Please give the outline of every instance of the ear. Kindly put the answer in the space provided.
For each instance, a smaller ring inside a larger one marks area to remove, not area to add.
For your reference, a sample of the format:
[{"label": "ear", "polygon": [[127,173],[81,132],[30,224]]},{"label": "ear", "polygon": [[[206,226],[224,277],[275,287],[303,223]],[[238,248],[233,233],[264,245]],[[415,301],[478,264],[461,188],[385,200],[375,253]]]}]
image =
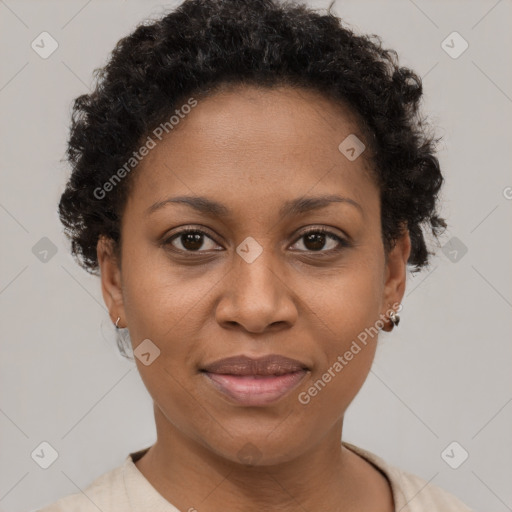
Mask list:
[{"label": "ear", "polygon": [[385,275],[382,302],[382,314],[387,316],[390,309],[396,309],[398,304],[400,304],[404,294],[406,286],[407,270],[407,263],[411,250],[411,243],[408,229],[404,229],[402,234],[388,254],[386,259],[384,277]]},{"label": "ear", "polygon": [[119,262],[114,250],[112,240],[104,236],[100,236],[97,245],[97,258],[101,273],[101,278],[102,294],[106,305],[111,319],[114,325],[120,316],[119,327],[126,327],[126,318],[123,301],[121,272]]}]

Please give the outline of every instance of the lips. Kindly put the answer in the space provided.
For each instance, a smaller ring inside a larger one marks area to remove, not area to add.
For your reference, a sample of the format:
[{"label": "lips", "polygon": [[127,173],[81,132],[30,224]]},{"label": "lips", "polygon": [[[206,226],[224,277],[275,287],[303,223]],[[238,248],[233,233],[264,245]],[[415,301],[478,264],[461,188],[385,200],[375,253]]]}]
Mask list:
[{"label": "lips", "polygon": [[302,362],[276,354],[272,354],[264,357],[255,359],[245,356],[236,356],[216,361],[203,367],[201,370],[215,389],[233,401],[241,405],[254,406],[266,405],[276,401],[285,395],[299,384],[309,371],[308,367]]},{"label": "lips", "polygon": [[202,370],[210,373],[235,375],[242,376],[254,375],[265,376],[275,375],[277,376],[302,370],[307,369],[306,365],[299,361],[275,354],[271,354],[260,358],[252,358],[245,356],[235,356],[217,361],[205,366]]}]

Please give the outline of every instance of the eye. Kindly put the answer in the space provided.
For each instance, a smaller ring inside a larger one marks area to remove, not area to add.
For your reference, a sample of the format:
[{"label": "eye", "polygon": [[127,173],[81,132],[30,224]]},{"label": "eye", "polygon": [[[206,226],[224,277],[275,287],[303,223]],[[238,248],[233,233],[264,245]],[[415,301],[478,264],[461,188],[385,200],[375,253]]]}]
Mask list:
[{"label": "eye", "polygon": [[[198,253],[215,250],[223,250],[206,232],[196,228],[187,228],[175,233],[162,242],[164,246],[171,246],[173,251],[189,253],[194,252]],[[312,228],[302,233],[294,245],[299,245],[298,252],[312,252],[325,253],[336,252],[350,246],[349,242],[341,237],[323,228]]]},{"label": "eye", "polygon": [[296,245],[303,240],[302,244],[306,249],[299,249],[299,251],[319,252],[335,252],[349,246],[348,241],[333,233],[323,228],[312,228],[302,234],[298,240],[294,245]]},{"label": "eye", "polygon": [[183,252],[200,252],[212,250],[220,250],[215,248],[218,244],[209,236],[203,231],[193,228],[187,228],[174,234],[163,242],[165,246],[169,245],[178,251]]}]

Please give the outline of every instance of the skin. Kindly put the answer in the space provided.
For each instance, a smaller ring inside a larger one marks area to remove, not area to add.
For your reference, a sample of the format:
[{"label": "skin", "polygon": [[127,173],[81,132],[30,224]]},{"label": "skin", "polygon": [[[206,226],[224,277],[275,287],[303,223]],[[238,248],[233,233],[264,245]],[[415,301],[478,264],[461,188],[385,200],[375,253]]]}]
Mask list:
[{"label": "skin", "polygon": [[[128,326],[134,349],[147,338],[160,349],[160,355],[147,367],[136,358],[138,370],[154,402],[157,441],[136,465],[158,492],[182,511],[194,507],[200,512],[225,510],[227,502],[231,511],[292,510],[394,511],[389,481],[374,467],[341,445],[344,413],[366,379],[375,354],[376,336],[305,406],[297,397],[319,379],[365,328],[373,326],[404,295],[410,240],[407,230],[386,257],[381,235],[379,191],[371,175],[365,154],[351,162],[338,149],[340,142],[353,132],[364,141],[352,112],[313,91],[287,88],[262,89],[247,86],[227,89],[200,101],[185,119],[146,156],[132,176],[133,185],[121,220],[121,265],[107,239],[100,239],[97,248],[103,296],[113,322],[120,316],[120,327]],[[240,354],[257,357],[273,353],[302,361],[311,369],[298,387],[274,403],[259,408],[236,405],[217,391],[198,368],[219,359]],[[153,204],[172,196],[204,196],[221,203],[230,211],[226,217],[199,212],[184,204],[170,203],[146,216],[145,211]],[[332,202],[321,209],[281,216],[279,210],[287,200],[334,193],[357,202],[360,208],[346,202]],[[337,252],[328,251],[341,245],[327,236],[319,251],[303,235],[304,229],[323,227],[351,243]],[[186,237],[177,237],[166,246],[161,243],[187,225],[207,232],[199,251],[191,251]],[[250,235],[264,250],[254,262],[248,263],[235,252],[238,245]],[[259,454],[252,465],[240,461],[238,453],[250,442]]]}]

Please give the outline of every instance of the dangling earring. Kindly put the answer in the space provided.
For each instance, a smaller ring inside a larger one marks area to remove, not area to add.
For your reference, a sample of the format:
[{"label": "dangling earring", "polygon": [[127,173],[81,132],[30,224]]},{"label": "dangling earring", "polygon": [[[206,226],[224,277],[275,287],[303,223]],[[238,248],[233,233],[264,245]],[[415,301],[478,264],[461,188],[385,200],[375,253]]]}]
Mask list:
[{"label": "dangling earring", "polygon": [[115,325],[116,329],[120,329],[120,326],[119,328],[118,324],[120,320],[120,317],[118,317],[115,323]]}]

